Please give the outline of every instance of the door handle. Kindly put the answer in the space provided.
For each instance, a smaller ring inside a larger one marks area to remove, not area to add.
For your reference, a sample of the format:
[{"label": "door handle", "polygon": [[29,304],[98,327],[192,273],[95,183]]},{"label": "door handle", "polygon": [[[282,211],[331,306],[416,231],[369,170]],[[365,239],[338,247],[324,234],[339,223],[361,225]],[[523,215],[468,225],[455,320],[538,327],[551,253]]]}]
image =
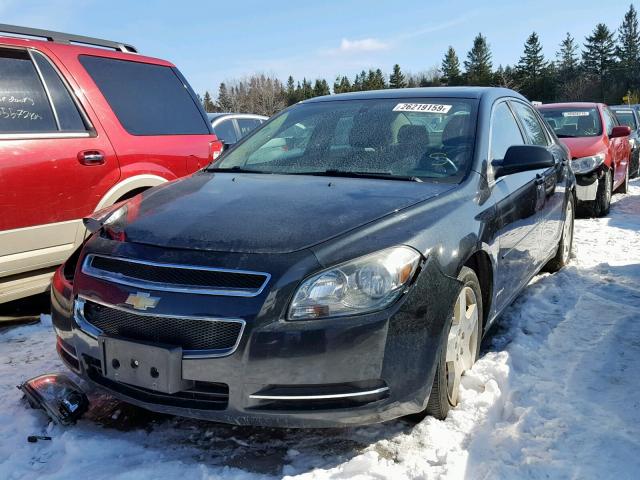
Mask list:
[{"label": "door handle", "polygon": [[89,166],[100,165],[105,163],[104,153],[98,150],[89,150],[83,151],[78,153],[78,159],[81,164]]}]

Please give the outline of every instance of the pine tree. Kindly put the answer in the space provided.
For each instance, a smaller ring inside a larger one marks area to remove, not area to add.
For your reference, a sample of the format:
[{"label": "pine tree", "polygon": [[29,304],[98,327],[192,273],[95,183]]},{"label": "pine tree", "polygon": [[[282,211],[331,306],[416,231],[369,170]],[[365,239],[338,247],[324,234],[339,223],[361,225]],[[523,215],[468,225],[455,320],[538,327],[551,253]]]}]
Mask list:
[{"label": "pine tree", "polygon": [[640,32],[636,8],[631,4],[624,17],[623,22],[619,29],[619,44],[616,50],[617,56],[620,62],[620,67],[625,90],[634,90],[640,87]]},{"label": "pine tree", "polygon": [[460,63],[455,50],[452,46],[449,46],[442,62],[441,68],[443,76],[442,81],[446,84],[452,86],[461,84],[461,80]]},{"label": "pine tree", "polygon": [[326,80],[324,79],[317,79],[315,82],[313,89],[313,96],[319,96],[330,95],[330,91],[329,86]]},{"label": "pine tree", "polygon": [[542,53],[542,46],[537,35],[534,31],[526,40],[524,48],[524,53],[516,67],[521,87],[521,93],[530,99],[539,100],[542,94],[542,88],[543,76],[546,74],[547,64]]},{"label": "pine tree", "polygon": [[298,92],[295,87],[295,83],[293,77],[289,75],[286,86],[285,98],[286,96],[287,105],[293,105],[299,101],[298,96]]},{"label": "pine tree", "polygon": [[335,94],[342,93],[346,93],[352,91],[352,87],[348,77],[344,76],[338,76],[335,81],[333,89]]},{"label": "pine tree", "polygon": [[395,89],[402,88],[406,88],[407,84],[405,78],[405,77],[401,71],[399,64],[395,64],[393,67],[393,72],[390,76],[389,81],[389,88]]},{"label": "pine tree", "polygon": [[226,85],[223,81],[219,87],[217,103],[220,111],[227,112],[233,111],[233,102],[230,94],[227,89]]},{"label": "pine tree", "polygon": [[600,88],[601,100],[605,102],[605,82],[608,78],[615,67],[615,48],[614,35],[605,24],[599,23],[595,28],[592,34],[586,38],[585,49],[582,53],[583,65],[586,73],[596,78]]},{"label": "pine tree", "polygon": [[203,107],[205,111],[209,113],[211,112],[215,112],[216,108],[211,96],[209,92],[205,90],[204,98],[203,96],[202,103]]},{"label": "pine tree", "polygon": [[571,34],[567,32],[566,36],[560,44],[560,49],[556,55],[556,62],[557,74],[559,82],[563,83],[573,78],[578,73],[579,67],[578,46]]},{"label": "pine tree", "polygon": [[492,77],[492,72],[491,53],[485,37],[480,32],[474,39],[473,48],[467,53],[467,59],[464,63],[467,83],[471,85],[490,85]]},{"label": "pine tree", "polygon": [[313,97],[313,88],[311,82],[306,80],[306,78],[303,78],[301,93],[301,99],[308,99]]}]

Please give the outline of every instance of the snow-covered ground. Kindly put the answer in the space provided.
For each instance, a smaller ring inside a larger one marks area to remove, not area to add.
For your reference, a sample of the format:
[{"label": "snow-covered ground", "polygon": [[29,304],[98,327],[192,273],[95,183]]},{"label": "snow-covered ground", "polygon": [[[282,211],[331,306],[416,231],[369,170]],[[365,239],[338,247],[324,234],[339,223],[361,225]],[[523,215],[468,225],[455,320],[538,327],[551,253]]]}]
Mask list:
[{"label": "snow-covered ground", "polygon": [[[228,426],[156,415],[120,403],[104,395],[94,394],[91,414],[70,429],[49,425],[43,413],[25,408],[16,384],[40,373],[64,370],[54,351],[54,341],[48,316],[38,325],[15,328],[0,333],[0,479],[34,478],[43,479],[91,478],[95,479],[198,478],[250,479],[283,477],[308,479],[339,478],[536,478],[640,478],[640,182],[634,181],[629,195],[616,195],[608,218],[577,220],[574,256],[570,266],[555,275],[539,275],[501,318],[478,363],[464,379],[461,403],[444,422],[428,418],[416,425],[406,420],[347,430],[278,430]],[[54,439],[31,444],[25,438],[33,434],[48,434]]]}]

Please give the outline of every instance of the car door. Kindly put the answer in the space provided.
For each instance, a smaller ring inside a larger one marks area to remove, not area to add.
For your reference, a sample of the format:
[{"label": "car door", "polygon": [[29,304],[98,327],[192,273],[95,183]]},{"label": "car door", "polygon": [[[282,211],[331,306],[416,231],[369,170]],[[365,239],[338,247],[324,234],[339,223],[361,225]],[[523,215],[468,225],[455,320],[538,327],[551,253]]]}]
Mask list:
[{"label": "car door", "polygon": [[613,127],[620,125],[614,114],[612,113],[608,107],[604,107],[603,112],[605,119],[605,123],[615,166],[614,177],[614,185],[617,186],[623,182],[626,174],[626,170],[629,159],[629,151],[630,149],[628,137],[610,138]]},{"label": "car door", "polygon": [[[509,304],[515,295],[535,271],[535,250],[539,248],[537,226],[539,201],[536,172],[527,171],[503,176],[494,181],[489,178],[496,207],[496,234],[499,246],[497,273],[495,280],[496,290],[496,308],[500,309]],[[525,137],[517,121],[507,100],[500,100],[494,105],[491,117],[489,155],[490,163],[503,160],[509,146],[525,144]],[[489,177],[493,174],[489,170]]]},{"label": "car door", "polygon": [[81,218],[91,212],[101,197],[119,178],[118,161],[107,137],[98,132],[78,103],[69,84],[63,79],[54,63],[48,57],[32,49],[0,48],[0,163],[0,276],[8,276],[31,270],[47,268],[61,263],[83,236]]},{"label": "car door", "polygon": [[554,251],[559,241],[564,213],[564,204],[566,184],[566,171],[568,159],[567,152],[558,144],[552,138],[538,114],[530,105],[518,100],[512,100],[511,104],[516,115],[527,138],[527,143],[544,147],[548,149],[554,158],[555,162],[554,166],[536,173],[537,203],[536,208],[541,217],[538,224],[539,249],[534,249],[533,253],[537,254],[536,263],[539,266],[548,259],[549,255]]}]

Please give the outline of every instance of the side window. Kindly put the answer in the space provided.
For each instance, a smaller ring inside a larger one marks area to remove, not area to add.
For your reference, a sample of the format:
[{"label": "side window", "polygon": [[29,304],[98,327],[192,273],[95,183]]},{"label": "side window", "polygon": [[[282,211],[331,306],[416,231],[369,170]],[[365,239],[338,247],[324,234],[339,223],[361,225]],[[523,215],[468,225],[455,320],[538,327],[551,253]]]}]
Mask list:
[{"label": "side window", "polygon": [[40,53],[34,52],[33,57],[40,71],[43,80],[48,90],[55,109],[61,131],[85,131],[87,128],[67,88],[54,68],[48,60]]},{"label": "side window", "polygon": [[238,140],[233,122],[233,119],[229,119],[220,122],[215,126],[214,131],[219,140],[223,142],[228,145],[234,145]]},{"label": "side window", "polygon": [[506,102],[502,102],[495,107],[491,123],[490,156],[490,160],[502,160],[504,157],[508,148],[513,145],[521,145],[525,143],[519,127],[511,111]]},{"label": "side window", "polygon": [[50,103],[36,69],[26,51],[10,49],[0,49],[0,111],[0,134],[15,133],[36,133],[57,132],[57,126]]},{"label": "side window", "polygon": [[532,144],[542,146],[547,146],[549,145],[547,137],[544,131],[544,128],[532,108],[519,102],[513,101],[511,104],[521,121],[522,125]]},{"label": "side window", "polygon": [[79,60],[99,88],[125,130],[132,135],[187,135],[210,134],[209,129],[196,102],[190,93],[189,88],[171,67],[140,62],[85,55],[80,55]]},{"label": "side window", "polygon": [[261,123],[259,119],[245,118],[238,118],[237,121],[240,132],[240,138],[244,137],[254,129],[258,127]]}]

